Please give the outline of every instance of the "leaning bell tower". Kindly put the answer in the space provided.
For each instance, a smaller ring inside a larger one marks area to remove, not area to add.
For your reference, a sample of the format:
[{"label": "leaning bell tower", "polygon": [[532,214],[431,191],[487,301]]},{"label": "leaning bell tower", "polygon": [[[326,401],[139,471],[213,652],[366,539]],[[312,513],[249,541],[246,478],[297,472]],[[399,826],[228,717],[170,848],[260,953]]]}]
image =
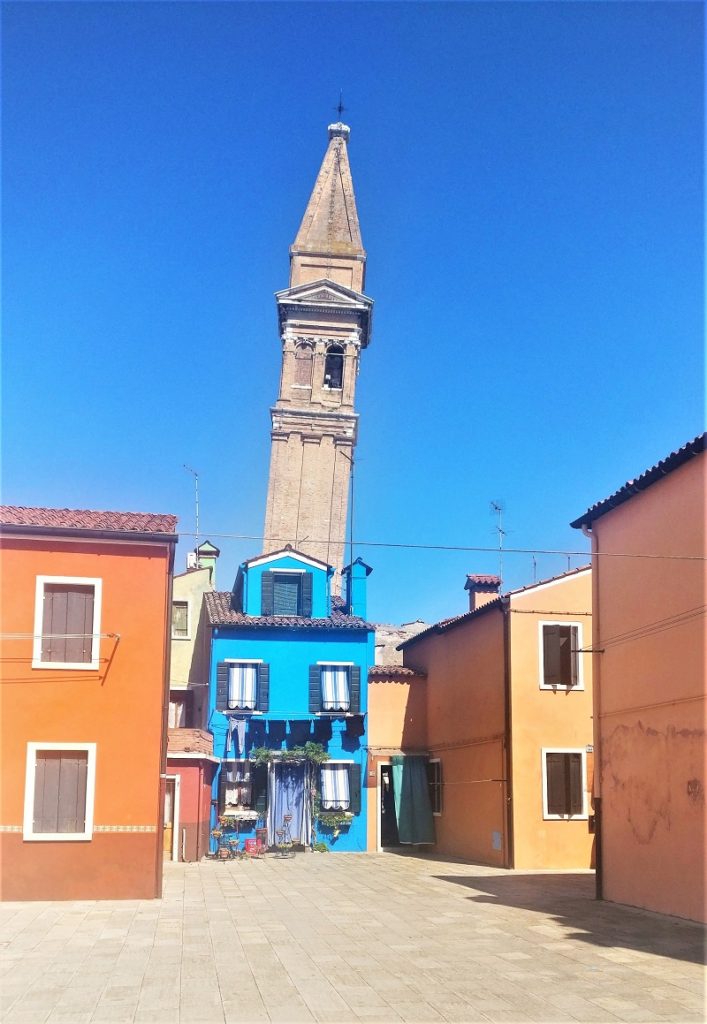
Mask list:
[{"label": "leaning bell tower", "polygon": [[358,423],[354,399],[360,356],[370,339],[373,301],[363,294],[366,260],[360,232],[347,149],[350,127],[338,122],[328,127],[329,144],[298,232],[290,251],[290,287],[276,294],[282,358],[279,395],[271,411],[271,458],[265,522],[265,552],[288,545],[341,569],[343,563],[349,488]]}]

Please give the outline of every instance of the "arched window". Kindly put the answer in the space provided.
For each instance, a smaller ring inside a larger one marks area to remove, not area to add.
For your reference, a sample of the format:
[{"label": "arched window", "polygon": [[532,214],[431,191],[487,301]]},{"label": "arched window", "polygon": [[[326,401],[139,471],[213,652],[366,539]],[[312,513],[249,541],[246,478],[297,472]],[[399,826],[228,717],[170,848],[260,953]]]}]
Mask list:
[{"label": "arched window", "polygon": [[333,344],[328,348],[325,361],[324,376],[324,386],[333,389],[341,389],[343,380],[344,349],[339,345]]}]

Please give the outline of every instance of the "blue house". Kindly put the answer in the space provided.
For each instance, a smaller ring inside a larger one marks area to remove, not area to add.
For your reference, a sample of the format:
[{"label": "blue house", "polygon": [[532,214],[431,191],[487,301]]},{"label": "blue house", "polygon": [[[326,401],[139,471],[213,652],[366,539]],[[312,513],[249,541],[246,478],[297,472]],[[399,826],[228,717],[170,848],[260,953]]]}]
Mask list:
[{"label": "blue house", "polygon": [[367,673],[374,660],[374,628],[366,622],[366,579],[371,569],[359,559],[343,570],[344,598],[332,594],[333,567],[289,547],[245,561],[239,568],[232,592],[212,592],[205,595],[211,635],[209,726],[214,736],[214,754],[222,760],[214,782],[212,826],[217,822],[240,841],[267,833],[267,845],[325,843],[331,850],[362,851],[366,849],[366,793],[364,783],[367,742]]}]

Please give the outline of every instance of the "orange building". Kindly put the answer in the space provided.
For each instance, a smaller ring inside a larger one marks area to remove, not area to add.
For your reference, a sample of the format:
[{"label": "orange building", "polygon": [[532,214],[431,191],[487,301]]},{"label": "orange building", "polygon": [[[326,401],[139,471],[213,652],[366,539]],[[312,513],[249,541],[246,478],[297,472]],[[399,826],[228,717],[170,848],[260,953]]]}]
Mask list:
[{"label": "orange building", "polygon": [[591,536],[593,555],[593,634],[595,697],[595,747],[598,767],[594,788],[599,822],[598,894],[609,900],[705,922],[705,842],[707,835],[705,812],[705,437],[704,433],[594,506],[571,524]]},{"label": "orange building", "polygon": [[[592,768],[592,705],[591,660],[587,652],[591,628],[591,570],[588,566],[498,597],[499,577],[469,576],[470,611],[429,628],[401,645],[406,667],[426,676],[426,745],[433,774],[431,784],[437,852],[497,866],[533,869],[591,867],[593,838],[590,832],[590,800]],[[441,791],[435,802],[434,785]]]},{"label": "orange building", "polygon": [[368,669],[368,692],[369,744],[365,786],[367,790],[367,851],[374,852],[398,845],[392,778],[392,758],[398,756],[427,756],[426,737],[426,701],[425,676],[401,665],[375,665]]},{"label": "orange building", "polygon": [[0,646],[1,757],[0,892],[3,899],[155,898],[162,894],[162,808],[168,686],[168,630],[176,519],[167,515],[4,507],[0,508],[2,635]]}]

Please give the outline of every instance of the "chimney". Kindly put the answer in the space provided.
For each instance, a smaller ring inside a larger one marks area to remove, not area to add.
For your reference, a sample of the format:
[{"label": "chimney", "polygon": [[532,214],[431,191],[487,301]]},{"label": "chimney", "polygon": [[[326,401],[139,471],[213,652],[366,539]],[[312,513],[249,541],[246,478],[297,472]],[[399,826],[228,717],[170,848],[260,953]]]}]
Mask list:
[{"label": "chimney", "polygon": [[474,611],[498,597],[501,584],[500,576],[492,575],[469,574],[467,577],[464,589],[469,592],[469,610]]},{"label": "chimney", "polygon": [[220,554],[220,550],[207,540],[198,547],[195,552],[198,568],[208,568],[210,573],[210,577],[209,581],[212,589],[215,589],[215,577],[216,561]]},{"label": "chimney", "polygon": [[359,557],[351,564],[342,569],[342,575],[345,581],[346,609],[348,614],[357,616],[365,620],[367,613],[366,590],[366,580],[372,569]]}]

